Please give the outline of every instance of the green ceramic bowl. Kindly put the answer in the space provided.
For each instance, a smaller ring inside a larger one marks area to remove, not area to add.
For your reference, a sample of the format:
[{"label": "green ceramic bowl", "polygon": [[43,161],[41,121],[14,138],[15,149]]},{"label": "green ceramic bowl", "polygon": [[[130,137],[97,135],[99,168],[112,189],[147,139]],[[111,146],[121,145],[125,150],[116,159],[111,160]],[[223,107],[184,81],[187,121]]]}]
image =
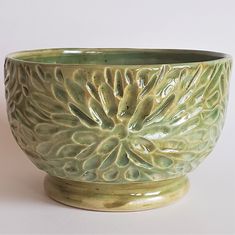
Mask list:
[{"label": "green ceramic bowl", "polygon": [[13,53],[7,56],[5,63],[5,76],[7,111],[12,132],[18,144],[36,166],[48,173],[45,182],[45,188],[48,195],[56,200],[69,205],[94,210],[121,211],[142,210],[162,206],[179,198],[187,191],[188,185],[186,174],[195,168],[212,150],[220,134],[223,125],[228,95],[228,89],[231,66],[231,57],[221,53],[190,50],[126,49],[46,49]]}]

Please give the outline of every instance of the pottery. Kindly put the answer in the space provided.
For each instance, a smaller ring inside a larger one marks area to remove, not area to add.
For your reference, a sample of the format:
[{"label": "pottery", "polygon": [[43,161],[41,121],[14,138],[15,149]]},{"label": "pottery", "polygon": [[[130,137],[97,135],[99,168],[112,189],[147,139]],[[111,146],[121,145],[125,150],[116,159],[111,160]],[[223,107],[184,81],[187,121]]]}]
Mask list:
[{"label": "pottery", "polygon": [[231,57],[225,54],[205,51],[187,50],[130,49],[68,49],[47,49],[12,53],[5,58],[5,79],[7,110],[11,130],[18,144],[36,166],[48,174],[45,179],[45,190],[49,197],[68,205],[85,209],[107,211],[132,211],[149,209],[166,205],[180,198],[187,192],[189,184],[186,175],[200,164],[213,149],[223,126],[228,96],[229,79],[231,70]]}]

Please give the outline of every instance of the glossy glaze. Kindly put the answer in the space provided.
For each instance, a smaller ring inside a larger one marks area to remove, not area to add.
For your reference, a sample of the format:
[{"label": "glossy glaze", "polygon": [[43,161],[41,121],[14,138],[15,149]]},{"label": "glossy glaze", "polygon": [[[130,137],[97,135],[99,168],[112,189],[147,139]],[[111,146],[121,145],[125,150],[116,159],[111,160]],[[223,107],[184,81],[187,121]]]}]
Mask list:
[{"label": "glossy glaze", "polygon": [[90,183],[71,181],[54,177],[48,176],[45,179],[45,189],[48,196],[57,201],[67,205],[84,209],[104,211],[133,211],[146,210],[165,206],[179,199],[188,191],[189,185],[187,177],[183,176],[175,179],[166,180],[158,182],[134,183],[124,184]]},{"label": "glossy glaze", "polygon": [[181,177],[195,168],[212,150],[220,134],[223,125],[228,95],[228,87],[231,68],[231,57],[218,53],[181,50],[154,50],[120,49],[57,49],[17,53],[8,56],[5,63],[5,78],[8,115],[12,131],[18,143],[37,167],[47,172],[49,175],[73,181],[98,183],[125,184],[129,185],[133,182],[141,182],[148,183]]}]

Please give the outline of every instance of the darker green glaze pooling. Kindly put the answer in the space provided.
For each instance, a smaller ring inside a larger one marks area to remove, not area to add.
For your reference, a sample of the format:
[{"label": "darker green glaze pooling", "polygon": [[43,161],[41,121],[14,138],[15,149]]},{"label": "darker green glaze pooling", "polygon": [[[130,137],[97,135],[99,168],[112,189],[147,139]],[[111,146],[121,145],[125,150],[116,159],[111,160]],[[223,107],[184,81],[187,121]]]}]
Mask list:
[{"label": "darker green glaze pooling", "polygon": [[90,64],[123,65],[134,65],[155,64],[176,63],[180,63],[199,62],[206,61],[215,60],[223,58],[223,54],[217,53],[203,53],[198,51],[168,50],[154,50],[148,49],[144,50],[122,49],[117,50],[113,49],[109,50],[102,49],[98,50],[94,49],[83,50],[75,49],[65,49],[58,52],[55,50],[49,51],[45,50],[45,51],[34,52],[34,54],[29,54],[18,56],[18,59],[30,62],[44,63],[53,64],[57,63],[62,64]]}]

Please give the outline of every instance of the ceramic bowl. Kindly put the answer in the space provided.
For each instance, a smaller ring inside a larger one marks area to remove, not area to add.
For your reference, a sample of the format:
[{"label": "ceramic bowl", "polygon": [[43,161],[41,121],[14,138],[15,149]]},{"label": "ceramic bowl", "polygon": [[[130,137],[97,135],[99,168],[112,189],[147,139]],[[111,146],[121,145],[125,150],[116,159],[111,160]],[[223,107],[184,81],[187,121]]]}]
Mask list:
[{"label": "ceramic bowl", "polygon": [[223,125],[228,95],[229,78],[231,69],[231,57],[221,53],[191,50],[125,49],[48,49],[18,52],[7,55],[5,62],[5,78],[7,110],[11,130],[18,144],[36,166],[48,174],[45,180],[45,190],[50,197],[65,204],[85,209],[111,211],[129,211],[149,209],[165,205],[181,197],[188,190],[188,180],[186,174],[198,166],[212,150],[220,134]]}]

